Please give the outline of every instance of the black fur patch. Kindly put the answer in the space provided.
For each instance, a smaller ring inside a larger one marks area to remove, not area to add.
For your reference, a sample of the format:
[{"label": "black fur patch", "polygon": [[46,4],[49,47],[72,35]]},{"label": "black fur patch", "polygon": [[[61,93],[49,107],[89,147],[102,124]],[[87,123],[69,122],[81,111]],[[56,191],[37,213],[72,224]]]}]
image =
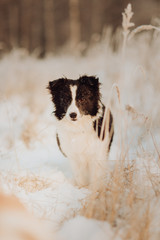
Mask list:
[{"label": "black fur patch", "polygon": [[64,117],[70,104],[71,104],[72,98],[70,88],[70,83],[67,79],[63,78],[49,82],[48,90],[49,89],[52,96],[52,100],[55,105],[55,109],[54,113],[56,117],[60,120]]},{"label": "black fur patch", "polygon": [[[103,122],[105,110],[105,106],[103,104],[103,112],[102,117],[98,117],[100,118],[96,121],[96,119],[93,124],[94,130],[97,131],[97,132],[99,139],[102,135],[102,140],[104,140],[105,136],[105,132],[106,130],[104,125],[103,133],[101,133],[102,129]],[[109,132],[109,146],[108,144],[109,149],[109,151],[113,140],[114,133],[113,124],[113,117],[111,112],[109,109],[109,127],[108,125],[109,129],[108,128]]]},{"label": "black fur patch", "polygon": [[56,138],[59,149],[64,156],[65,157],[67,157],[63,151],[61,147],[61,146],[58,134],[56,134]]},{"label": "black fur patch", "polygon": [[97,78],[90,76],[92,77],[82,76],[84,77],[80,77],[78,81],[78,85],[76,97],[76,102],[77,106],[82,114],[84,115],[88,115],[95,116],[97,113],[98,112],[100,95],[99,90],[99,83]]}]

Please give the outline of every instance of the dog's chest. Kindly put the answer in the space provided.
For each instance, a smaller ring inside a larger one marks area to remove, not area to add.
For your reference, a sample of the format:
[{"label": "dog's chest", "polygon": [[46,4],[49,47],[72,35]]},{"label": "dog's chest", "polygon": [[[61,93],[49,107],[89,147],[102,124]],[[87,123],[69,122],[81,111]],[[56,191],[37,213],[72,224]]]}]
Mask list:
[{"label": "dog's chest", "polygon": [[98,140],[96,133],[93,128],[93,123],[90,119],[87,119],[72,123],[66,121],[62,121],[59,125],[58,123],[57,132],[60,141],[60,145],[62,150],[68,158],[76,158],[78,154],[79,155],[83,154],[87,155],[91,154],[93,150],[93,146],[94,142]]}]

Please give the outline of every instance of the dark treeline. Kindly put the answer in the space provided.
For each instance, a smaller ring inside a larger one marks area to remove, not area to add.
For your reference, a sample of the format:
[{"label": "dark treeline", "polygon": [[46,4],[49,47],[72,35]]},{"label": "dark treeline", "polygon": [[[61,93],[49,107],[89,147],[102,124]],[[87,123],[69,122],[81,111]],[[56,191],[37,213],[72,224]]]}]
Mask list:
[{"label": "dark treeline", "polygon": [[[121,25],[122,17],[121,13],[128,3],[128,0],[0,0],[0,48],[1,52],[9,51],[14,48],[24,48],[31,52],[38,51],[42,56],[49,52],[56,52],[67,44],[72,44],[73,46],[80,42],[84,42],[89,44],[94,34],[98,34],[100,36],[106,26],[112,26],[114,32],[117,27]],[[134,0],[133,9],[135,12],[140,23],[144,20],[149,22],[151,18],[151,14],[146,16],[145,13],[143,19],[139,9],[141,7],[144,14],[145,10],[142,2],[146,4],[151,2],[151,0]],[[160,1],[153,0],[152,6],[154,13]],[[133,3],[133,0],[129,2]]]}]

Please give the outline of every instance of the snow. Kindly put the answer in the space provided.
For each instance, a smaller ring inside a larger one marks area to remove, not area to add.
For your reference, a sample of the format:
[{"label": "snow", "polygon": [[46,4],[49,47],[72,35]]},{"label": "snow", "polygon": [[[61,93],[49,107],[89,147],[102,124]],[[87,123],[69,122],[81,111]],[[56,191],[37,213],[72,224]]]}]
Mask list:
[{"label": "snow", "polygon": [[121,238],[115,234],[114,233],[110,225],[106,222],[96,220],[92,219],[87,219],[81,216],[74,217],[76,218],[71,219],[65,223],[64,224],[58,234],[58,239],[65,240],[69,239],[72,240],[82,240],[80,239],[87,240],[100,240],[98,239],[105,240],[109,240],[113,239],[117,240],[121,240]]}]

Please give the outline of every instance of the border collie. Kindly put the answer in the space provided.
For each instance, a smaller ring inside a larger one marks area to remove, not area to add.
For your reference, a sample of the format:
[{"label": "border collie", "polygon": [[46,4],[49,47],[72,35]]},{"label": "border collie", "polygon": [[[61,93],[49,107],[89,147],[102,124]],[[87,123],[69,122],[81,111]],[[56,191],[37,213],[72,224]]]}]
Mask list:
[{"label": "border collie", "polygon": [[100,84],[98,78],[94,76],[83,76],[78,79],[74,80],[63,78],[49,82],[48,88],[51,94],[54,107],[54,114],[56,118],[57,131],[56,136],[58,145],[63,155],[70,159],[73,173],[76,183],[82,186],[90,184],[93,173],[97,168],[97,162],[103,157],[97,154],[100,150],[102,144],[105,150],[105,160],[110,149],[114,134],[113,123],[113,117],[109,109],[106,111],[105,107],[101,101],[101,96],[99,88]]}]

